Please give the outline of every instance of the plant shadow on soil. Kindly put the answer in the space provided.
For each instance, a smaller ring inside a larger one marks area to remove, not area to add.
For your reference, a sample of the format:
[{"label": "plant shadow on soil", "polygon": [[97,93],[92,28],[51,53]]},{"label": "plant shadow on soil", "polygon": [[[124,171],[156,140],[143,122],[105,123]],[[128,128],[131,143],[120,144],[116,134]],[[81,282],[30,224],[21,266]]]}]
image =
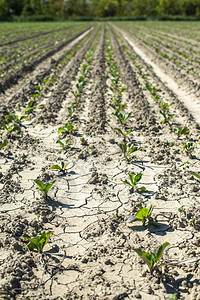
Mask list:
[{"label": "plant shadow on soil", "polygon": [[57,210],[55,209],[60,207],[64,208],[68,208],[69,209],[74,207],[74,205],[68,204],[66,204],[57,200],[52,199],[50,196],[48,196],[46,202],[47,203],[52,207],[52,211],[53,211]]},{"label": "plant shadow on soil", "polygon": [[153,225],[146,225],[148,226],[138,225],[128,226],[131,230],[140,232],[143,231],[148,230],[148,231],[157,235],[164,236],[168,233],[166,232],[173,232],[174,230],[173,228],[169,227],[169,225],[161,223],[157,223],[157,226]]}]

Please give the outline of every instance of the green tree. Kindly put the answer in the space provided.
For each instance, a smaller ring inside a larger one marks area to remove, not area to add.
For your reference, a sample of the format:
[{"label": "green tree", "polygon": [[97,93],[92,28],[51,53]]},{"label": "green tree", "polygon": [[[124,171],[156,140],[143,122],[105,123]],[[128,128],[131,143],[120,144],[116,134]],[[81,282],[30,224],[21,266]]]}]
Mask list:
[{"label": "green tree", "polygon": [[9,13],[9,8],[8,4],[6,0],[0,0],[0,17],[4,17],[8,15]]}]

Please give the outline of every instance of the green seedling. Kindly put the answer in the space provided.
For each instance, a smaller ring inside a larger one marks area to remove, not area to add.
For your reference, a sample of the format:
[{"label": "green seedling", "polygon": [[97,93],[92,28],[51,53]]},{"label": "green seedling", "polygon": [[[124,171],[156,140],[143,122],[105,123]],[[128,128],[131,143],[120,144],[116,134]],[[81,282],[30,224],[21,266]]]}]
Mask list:
[{"label": "green seedling", "polygon": [[123,113],[117,111],[112,114],[115,115],[119,120],[122,125],[125,124],[126,120],[132,115],[132,112],[128,113],[128,112],[123,114]]},{"label": "green seedling", "polygon": [[35,91],[33,95],[33,98],[36,99],[37,99],[40,94],[40,93],[43,89],[42,85],[35,85]]},{"label": "green seedling", "polygon": [[131,223],[137,221],[142,221],[142,225],[145,226],[145,224],[148,220],[148,223],[153,221],[152,217],[151,216],[152,212],[154,208],[155,207],[151,204],[150,204],[146,207],[139,206],[139,210],[136,215],[134,219],[129,222]]},{"label": "green seedling", "polygon": [[158,94],[156,93],[161,92],[163,91],[160,89],[158,89],[151,84],[146,83],[146,87],[153,96],[156,101],[162,97]]},{"label": "green seedling", "polygon": [[192,176],[193,175],[200,180],[200,173],[192,172]]},{"label": "green seedling", "polygon": [[70,144],[71,139],[68,139],[64,141],[64,143],[59,140],[58,139],[56,143],[61,145],[63,149],[67,149],[69,146],[69,142]]},{"label": "green seedling", "polygon": [[171,243],[165,242],[152,253],[148,252],[143,252],[142,250],[134,248],[133,249],[142,259],[147,265],[149,267],[150,273],[152,276],[154,271],[155,270],[166,265],[167,264],[163,263],[159,265],[158,262],[163,255],[164,251],[169,244]]},{"label": "green seedling", "polygon": [[111,127],[113,130],[114,131],[118,134],[121,134],[124,138],[129,137],[127,136],[135,130],[131,128],[131,129],[127,131],[129,132],[124,132],[119,128],[114,128],[114,129]]},{"label": "green seedling", "polygon": [[173,147],[175,144],[174,140],[173,142],[169,142],[169,147]]},{"label": "green seedling", "polygon": [[185,152],[187,156],[188,155],[190,157],[192,156],[192,152],[195,150],[196,146],[196,144],[192,142],[186,142],[181,148],[182,152]]},{"label": "green seedling", "polygon": [[44,247],[47,243],[48,242],[50,237],[53,232],[53,231],[46,232],[43,230],[42,230],[40,235],[36,236],[35,238],[31,238],[29,235],[25,234],[22,236],[30,242],[27,245],[27,246],[31,251],[36,250],[41,253],[42,252],[43,252]]},{"label": "green seedling", "polygon": [[127,106],[127,104],[126,103],[122,104],[118,104],[117,107],[115,104],[111,103],[108,105],[113,108],[115,111],[116,112],[120,112],[124,110]]},{"label": "green seedling", "polygon": [[34,180],[34,182],[38,185],[37,188],[37,189],[41,191],[45,199],[47,199],[47,196],[48,192],[52,186],[56,181],[57,180],[55,180],[50,183],[46,184],[39,180]]},{"label": "green seedling", "polygon": [[147,191],[145,187],[144,186],[140,188],[136,188],[137,183],[141,180],[142,176],[142,173],[140,173],[136,175],[132,174],[133,173],[128,173],[129,177],[129,182],[127,179],[123,181],[123,183],[130,186],[132,191],[136,189],[138,191],[142,192]]},{"label": "green seedling", "polygon": [[11,134],[12,133],[16,131],[17,131],[19,135],[21,133],[21,129],[18,125],[14,124],[13,124],[9,126],[5,125],[7,124],[0,123],[0,127],[4,127],[2,128],[6,129],[7,133]]},{"label": "green seedling", "polygon": [[131,145],[129,148],[126,142],[124,143],[115,143],[118,145],[122,152],[125,159],[126,158],[128,160],[132,158],[131,154],[139,150],[142,151],[146,151],[142,148],[134,145]]},{"label": "green seedling", "polygon": [[7,145],[7,140],[6,139],[2,139],[1,141],[0,139],[0,150],[6,147]]},{"label": "green seedling", "polygon": [[61,166],[57,165],[52,165],[50,168],[50,170],[59,170],[59,171],[64,173],[65,172],[67,167],[69,164],[69,163],[64,164],[64,162],[61,162]]},{"label": "green seedling", "polygon": [[36,105],[36,101],[32,100],[31,101],[26,103],[25,106],[26,107],[24,111],[23,112],[23,113],[28,114],[30,114],[33,110],[34,106]]},{"label": "green seedling", "polygon": [[68,108],[68,112],[71,117],[76,113],[77,109],[73,107],[68,107],[67,110]]},{"label": "green seedling", "polygon": [[160,113],[163,115],[164,119],[165,120],[161,121],[162,124],[169,123],[170,120],[174,118],[174,117],[173,113],[172,115],[165,111],[161,110],[160,109]]},{"label": "green seedling", "polygon": [[64,127],[59,127],[58,130],[58,135],[61,133],[66,133],[68,134],[73,133],[71,134],[75,133],[76,127],[71,124],[69,120],[67,120]]},{"label": "green seedling", "polygon": [[190,131],[189,130],[185,125],[184,127],[180,127],[177,129],[172,129],[172,133],[173,131],[179,138],[181,135],[185,135],[185,136],[189,135]]},{"label": "green seedling", "polygon": [[174,119],[174,117],[173,113],[172,116],[169,112],[169,107],[171,106],[167,103],[162,103],[160,104],[161,110],[159,112],[163,115],[164,119],[161,123],[163,124],[168,123],[169,123],[169,122],[173,117]]},{"label": "green seedling", "polygon": [[71,91],[75,98],[80,98],[81,96],[81,94],[79,92]]},{"label": "green seedling", "polygon": [[88,146],[89,144],[88,145],[88,140],[87,140],[83,137],[80,138],[81,144],[81,145]]},{"label": "green seedling", "polygon": [[175,293],[168,299],[171,300],[178,300],[177,293]]},{"label": "green seedling", "polygon": [[6,115],[5,118],[7,123],[14,121],[18,123],[21,123],[22,120],[27,119],[27,116],[23,116],[19,117],[18,115],[12,114],[10,115]]},{"label": "green seedling", "polygon": [[86,77],[88,72],[89,66],[89,64],[83,64],[82,66],[81,64],[81,69],[84,76],[85,77]]}]

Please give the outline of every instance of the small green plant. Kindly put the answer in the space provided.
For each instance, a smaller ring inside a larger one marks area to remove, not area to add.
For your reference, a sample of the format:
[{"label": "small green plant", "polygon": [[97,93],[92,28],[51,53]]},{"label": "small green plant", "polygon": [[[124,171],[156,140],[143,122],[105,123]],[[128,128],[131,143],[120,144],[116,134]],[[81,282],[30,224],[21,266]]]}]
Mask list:
[{"label": "small green plant", "polygon": [[167,103],[162,103],[160,104],[161,110],[159,112],[163,115],[164,119],[165,120],[161,121],[162,124],[169,123],[169,122],[173,117],[174,119],[174,115],[169,113],[169,109],[170,105]]},{"label": "small green plant", "polygon": [[59,171],[64,173],[65,172],[67,167],[69,164],[70,163],[66,163],[66,164],[63,162],[61,162],[61,166],[57,165],[52,165],[50,168],[50,170],[59,170]]},{"label": "small green plant", "polygon": [[71,133],[75,133],[76,129],[76,127],[71,124],[69,120],[67,120],[64,127],[59,127],[58,130],[58,135],[61,133],[65,133],[69,134]]},{"label": "small green plant", "polygon": [[7,145],[7,140],[6,139],[2,139],[1,141],[0,139],[0,150],[6,147]]},{"label": "small green plant", "polygon": [[142,192],[147,191],[145,187],[136,188],[137,183],[142,179],[142,173],[140,173],[136,175],[132,174],[133,173],[128,173],[129,177],[129,180],[127,180],[127,179],[123,181],[123,183],[130,186],[132,190],[132,191],[136,189],[138,190],[136,191],[140,191]]},{"label": "small green plant", "polygon": [[[116,112],[120,112],[124,110],[127,106],[127,104],[126,103],[122,104],[118,104],[116,105],[113,103],[108,104],[111,106],[109,107],[112,107],[115,111]],[[116,114],[114,113],[113,113],[114,115]]]},{"label": "small green plant", "polygon": [[123,113],[116,111],[112,114],[115,115],[117,117],[122,125],[125,124],[126,120],[131,117],[132,113],[133,112],[129,112],[128,114],[128,112],[123,114]]},{"label": "small green plant", "polygon": [[146,82],[146,87],[153,96],[153,97],[156,101],[160,99],[161,97],[162,96],[158,94],[158,92],[162,92],[162,90],[160,89],[158,89],[151,84],[147,83]]},{"label": "small green plant", "polygon": [[13,114],[9,115],[7,115],[6,114],[5,119],[7,123],[14,121],[18,123],[21,123],[22,120],[27,119],[27,116],[20,116]]},{"label": "small green plant", "polygon": [[173,147],[175,144],[175,142],[173,141],[171,142],[169,142],[169,147]]},{"label": "small green plant", "polygon": [[171,300],[178,300],[177,293],[175,293],[168,299]]},{"label": "small green plant", "polygon": [[181,151],[184,152],[185,152],[186,155],[190,157],[192,156],[192,151],[193,153],[195,149],[197,144],[199,143],[196,144],[190,141],[189,141],[187,142],[181,147]]},{"label": "small green plant", "polygon": [[47,199],[47,196],[48,192],[52,186],[56,181],[56,180],[53,181],[47,184],[46,184],[39,180],[34,180],[34,182],[38,185],[37,188],[37,189],[41,191],[45,199]]},{"label": "small green plant", "polygon": [[6,128],[7,133],[11,134],[12,133],[16,131],[17,131],[19,135],[21,133],[21,129],[18,125],[14,124],[13,124],[9,126],[5,125],[7,124],[0,123],[0,126],[4,128],[5,130]]},{"label": "small green plant", "polygon": [[134,145],[132,145],[129,147],[126,142],[124,143],[115,143],[118,145],[122,152],[125,159],[126,158],[128,160],[132,159],[131,153],[132,154],[137,151],[139,150],[142,151],[146,151],[142,148]]},{"label": "small green plant", "polygon": [[81,144],[81,145],[88,146],[89,144],[88,145],[88,140],[87,140],[83,137],[80,138]]},{"label": "small green plant", "polygon": [[40,234],[35,237],[36,238],[31,238],[29,235],[25,234],[22,236],[30,242],[27,245],[27,246],[31,251],[36,250],[39,252],[43,252],[44,247],[47,243],[48,242],[50,237],[53,232],[53,231],[46,232],[43,230],[41,230]]},{"label": "small green plant", "polygon": [[135,130],[132,128],[130,129],[126,132],[123,131],[119,128],[113,128],[111,127],[113,131],[114,131],[119,134],[121,134],[124,138],[129,137],[127,136]]},{"label": "small green plant", "polygon": [[143,252],[142,250],[134,248],[133,249],[142,259],[147,265],[149,267],[150,273],[152,276],[154,271],[155,270],[161,267],[167,265],[164,263],[159,265],[158,262],[161,258],[163,255],[163,253],[167,246],[171,244],[167,242],[165,242],[152,253],[148,252]]},{"label": "small green plant", "polygon": [[180,127],[177,129],[172,129],[172,133],[173,131],[178,137],[178,139],[181,135],[185,135],[185,136],[189,135],[190,131],[189,130],[185,125],[184,127]]},{"label": "small green plant", "polygon": [[30,114],[33,110],[34,106],[35,108],[36,102],[37,101],[32,100],[28,102],[25,104],[25,108],[26,107],[23,112],[23,113],[28,114]]},{"label": "small green plant", "polygon": [[139,210],[136,215],[134,219],[130,221],[132,222],[130,223],[137,221],[142,221],[142,225],[145,226],[145,225],[148,220],[148,223],[152,222],[153,220],[151,216],[154,208],[155,207],[151,204],[150,204],[146,207],[139,206]]},{"label": "small green plant", "polygon": [[192,172],[192,176],[193,175],[200,180],[200,173]]},{"label": "small green plant", "polygon": [[63,149],[67,149],[69,146],[69,144],[71,140],[70,138],[66,140],[65,139],[64,143],[59,140],[56,141],[56,143],[61,145]]}]

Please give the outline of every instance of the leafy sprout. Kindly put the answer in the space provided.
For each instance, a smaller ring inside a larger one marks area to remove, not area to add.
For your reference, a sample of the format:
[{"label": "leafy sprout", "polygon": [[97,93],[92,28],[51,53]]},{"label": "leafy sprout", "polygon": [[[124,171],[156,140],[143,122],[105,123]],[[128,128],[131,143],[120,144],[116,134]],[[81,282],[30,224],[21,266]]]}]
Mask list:
[{"label": "leafy sprout", "polygon": [[196,144],[190,141],[186,142],[181,148],[181,150],[185,152],[187,156],[188,155],[190,158],[192,154],[192,153],[195,149],[196,148]]},{"label": "leafy sprout", "polygon": [[7,140],[6,139],[2,139],[1,141],[0,139],[0,150],[6,147],[7,145]]},{"label": "leafy sprout", "polygon": [[31,238],[29,235],[25,234],[22,236],[30,242],[27,245],[27,246],[31,251],[36,250],[39,252],[43,252],[44,247],[47,243],[48,242],[50,237],[53,232],[53,231],[46,232],[43,230],[42,230],[40,235],[36,236],[35,238]]},{"label": "leafy sprout", "polygon": [[63,162],[61,162],[61,166],[60,166],[56,164],[57,165],[52,165],[50,168],[50,170],[59,170],[59,171],[64,173],[65,172],[67,167],[69,164],[70,163],[66,163],[66,164]]},{"label": "leafy sprout", "polygon": [[125,124],[126,120],[132,115],[132,112],[127,113],[129,112],[123,114],[123,113],[116,111],[112,114],[115,115],[117,117],[122,125]]},{"label": "leafy sprout", "polygon": [[134,145],[132,145],[129,147],[126,142],[124,143],[115,143],[118,145],[122,152],[125,159],[126,158],[128,160],[132,158],[131,154],[139,150],[142,151],[146,151],[142,148]]},{"label": "leafy sprout", "polygon": [[74,133],[76,129],[76,127],[71,124],[69,120],[67,120],[64,127],[59,127],[58,130],[58,135],[61,133]]},{"label": "leafy sprout", "polygon": [[163,124],[168,123],[169,123],[169,122],[173,117],[174,119],[174,115],[169,113],[169,106],[171,106],[167,103],[162,103],[160,104],[161,110],[159,112],[163,115],[164,119],[161,123]]},{"label": "leafy sprout", "polygon": [[143,252],[142,250],[134,248],[133,249],[142,259],[147,265],[149,267],[150,273],[152,276],[154,271],[154,270],[166,265],[167,264],[160,264],[159,266],[158,262],[161,258],[163,255],[164,251],[169,244],[171,243],[165,242],[152,253],[148,252]]},{"label": "leafy sprout", "polygon": [[142,221],[142,225],[145,226],[145,224],[147,221],[150,222],[152,221],[152,217],[151,217],[154,207],[152,204],[150,204],[146,207],[139,206],[139,210],[136,215],[135,218],[130,221],[130,223],[137,221]]},{"label": "leafy sprout", "polygon": [[63,149],[67,149],[69,146],[69,144],[71,140],[70,138],[66,140],[65,139],[64,143],[59,140],[56,141],[56,143],[61,145]]},{"label": "leafy sprout", "polygon": [[174,132],[179,138],[179,136],[184,135],[186,136],[189,135],[190,131],[189,130],[185,125],[184,127],[180,127],[177,129],[176,130],[174,129],[171,131]]},{"label": "leafy sprout", "polygon": [[7,123],[11,122],[12,121],[16,121],[14,122],[20,123],[22,120],[27,119],[27,116],[20,116],[13,114],[9,115],[6,115],[5,118]]},{"label": "leafy sprout", "polygon": [[132,128],[130,129],[126,132],[123,131],[119,128],[113,128],[111,127],[113,130],[114,131],[119,134],[120,134],[125,138],[131,133],[135,130]]},{"label": "leafy sprout", "polygon": [[200,173],[192,172],[192,176],[193,175],[200,180]]},{"label": "leafy sprout", "polygon": [[[142,173],[140,173],[136,175],[132,174],[133,173],[128,173],[129,177],[129,180],[127,180],[127,179],[123,181],[124,184],[129,185],[132,189],[132,190],[136,189],[136,186],[138,182],[142,179]],[[143,186],[144,187],[137,188],[137,190],[142,192],[147,191],[145,187]]]},{"label": "leafy sprout", "polygon": [[9,134],[14,132],[17,131],[19,135],[21,133],[21,129],[18,125],[14,124],[13,124],[9,126],[5,125],[7,124],[0,123],[0,126],[4,128],[4,130],[5,128],[8,134],[9,132]]},{"label": "leafy sprout", "polygon": [[37,185],[37,187],[36,188],[41,191],[45,199],[47,199],[47,196],[48,192],[52,186],[56,181],[56,180],[53,181],[47,184],[46,184],[39,180],[34,180],[34,181]]}]

